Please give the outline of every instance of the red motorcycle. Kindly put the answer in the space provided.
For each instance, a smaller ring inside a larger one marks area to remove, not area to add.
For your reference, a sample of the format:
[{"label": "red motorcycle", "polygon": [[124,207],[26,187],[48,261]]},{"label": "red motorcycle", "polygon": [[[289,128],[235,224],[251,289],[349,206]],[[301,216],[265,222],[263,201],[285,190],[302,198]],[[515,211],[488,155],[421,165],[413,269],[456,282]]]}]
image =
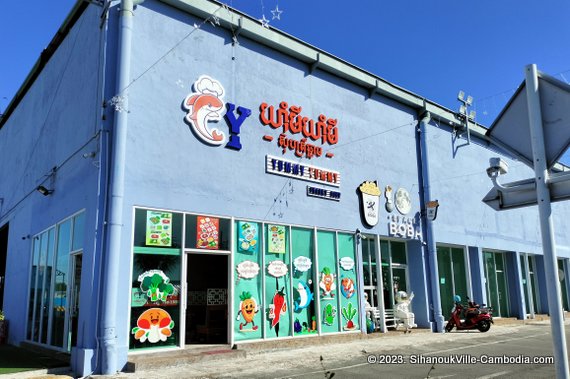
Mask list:
[{"label": "red motorcycle", "polygon": [[[492,307],[485,307],[484,303],[482,308],[478,303],[470,301],[467,296],[468,304],[466,309],[461,303],[460,299],[457,295],[454,299],[455,304],[450,317],[445,328],[446,332],[450,332],[455,327],[459,330],[477,329],[481,332],[487,332],[490,328],[493,322],[492,311]],[[465,309],[464,320],[461,319],[461,315]]]}]

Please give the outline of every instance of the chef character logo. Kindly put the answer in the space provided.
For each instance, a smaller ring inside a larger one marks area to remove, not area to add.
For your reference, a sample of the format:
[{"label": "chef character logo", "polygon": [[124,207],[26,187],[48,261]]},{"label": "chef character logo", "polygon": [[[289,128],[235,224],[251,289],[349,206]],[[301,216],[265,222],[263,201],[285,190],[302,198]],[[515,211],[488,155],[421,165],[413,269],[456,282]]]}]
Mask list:
[{"label": "chef character logo", "polygon": [[201,75],[193,86],[194,92],[188,95],[184,102],[184,108],[188,110],[185,120],[189,123],[196,135],[203,141],[210,144],[219,146],[223,144],[225,139],[225,134],[216,128],[209,129],[207,124],[211,121],[216,122],[221,119],[224,106],[223,96],[225,91],[220,83],[206,75]]},{"label": "chef character logo", "polygon": [[223,99],[225,90],[221,84],[216,80],[206,75],[201,75],[193,86],[194,92],[188,95],[183,102],[183,108],[189,112],[185,117],[186,122],[190,125],[196,135],[205,143],[215,146],[221,146],[226,140],[226,134],[215,127],[211,129],[207,126],[211,122],[218,122],[224,115],[224,107],[228,109],[225,115],[226,121],[229,127],[229,137],[226,147],[236,150],[241,150],[240,132],[242,124],[251,114],[251,110],[247,108],[233,104],[229,102],[225,103]]},{"label": "chef character logo", "polygon": [[376,182],[368,181],[364,181],[359,187],[362,197],[362,213],[363,213],[365,222],[370,226],[375,226],[378,222],[379,206],[379,199],[381,191]]}]

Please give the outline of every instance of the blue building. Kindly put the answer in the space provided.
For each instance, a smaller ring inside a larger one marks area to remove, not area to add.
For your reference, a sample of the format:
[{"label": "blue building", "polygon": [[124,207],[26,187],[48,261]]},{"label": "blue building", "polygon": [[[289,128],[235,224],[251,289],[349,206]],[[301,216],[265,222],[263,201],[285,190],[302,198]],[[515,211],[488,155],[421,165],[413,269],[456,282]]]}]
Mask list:
[{"label": "blue building", "polygon": [[[141,350],[184,349],[186,345],[208,343],[235,345],[274,339],[366,332],[363,292],[372,306],[384,310],[393,308],[397,291],[414,292],[413,308],[418,326],[440,332],[457,293],[494,306],[495,316],[523,318],[547,312],[546,287],[552,278],[545,278],[537,210],[527,208],[498,213],[480,201],[492,186],[485,172],[491,157],[500,156],[510,164],[509,179],[529,178],[533,171],[490,142],[484,127],[470,122],[468,142],[463,118],[457,113],[399,87],[213,0],[124,0],[120,3],[78,2],[0,119],[0,276],[4,277],[0,303],[10,323],[9,343],[27,342],[71,354],[72,366],[78,375],[123,370],[130,352]],[[556,239],[564,306],[568,308],[567,280],[570,237],[558,227]],[[567,203],[553,205],[556,226],[570,213]],[[427,202],[439,202],[436,220],[428,220]]]}]

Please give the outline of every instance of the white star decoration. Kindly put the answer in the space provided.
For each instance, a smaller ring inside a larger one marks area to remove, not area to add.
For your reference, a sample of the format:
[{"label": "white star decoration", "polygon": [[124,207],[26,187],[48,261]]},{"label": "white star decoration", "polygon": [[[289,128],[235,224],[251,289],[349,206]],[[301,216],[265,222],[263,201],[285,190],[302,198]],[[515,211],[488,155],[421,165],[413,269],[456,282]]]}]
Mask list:
[{"label": "white star decoration", "polygon": [[263,17],[258,21],[260,21],[262,26],[268,28],[269,28],[269,21],[265,16],[264,14]]},{"label": "white star decoration", "polygon": [[272,19],[276,19],[280,20],[280,16],[283,11],[281,10],[279,10],[278,5],[275,6],[277,7],[273,10],[271,12],[273,16]]}]

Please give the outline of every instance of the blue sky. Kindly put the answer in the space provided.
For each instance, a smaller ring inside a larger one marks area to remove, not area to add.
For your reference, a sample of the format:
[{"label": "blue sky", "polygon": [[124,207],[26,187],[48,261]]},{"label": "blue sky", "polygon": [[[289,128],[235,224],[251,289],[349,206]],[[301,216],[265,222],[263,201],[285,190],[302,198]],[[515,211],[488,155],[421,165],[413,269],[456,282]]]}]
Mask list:
[{"label": "blue sky", "polygon": [[[570,13],[570,2],[563,0],[540,2],[505,0],[454,1],[448,0],[402,0],[396,1],[362,0],[349,2],[337,0],[223,0],[228,4],[256,18],[267,17],[270,27],[275,27],[413,92],[454,110],[458,108],[457,94],[460,89],[475,97],[474,108],[477,112],[477,121],[488,127],[524,78],[523,69],[528,63],[536,63],[540,70],[566,82],[570,81],[570,29],[567,18]],[[38,1],[31,7],[29,2],[2,1],[0,17],[0,42],[3,52],[0,62],[0,111],[4,110],[39,56],[51,39],[75,3],[75,0]],[[278,19],[273,19],[272,11],[278,6],[283,12]]]}]

